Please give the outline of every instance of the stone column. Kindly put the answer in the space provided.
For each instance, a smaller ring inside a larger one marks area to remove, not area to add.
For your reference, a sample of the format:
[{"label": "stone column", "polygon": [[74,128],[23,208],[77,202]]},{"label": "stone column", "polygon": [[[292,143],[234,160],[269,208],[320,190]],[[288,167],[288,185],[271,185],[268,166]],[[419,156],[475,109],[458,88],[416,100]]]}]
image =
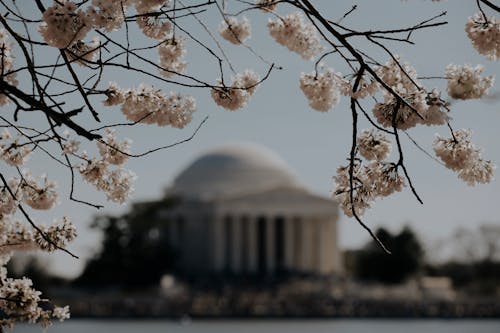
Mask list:
[{"label": "stone column", "polygon": [[292,218],[286,217],[284,221],[284,233],[285,233],[284,237],[285,241],[285,266],[286,270],[295,270],[294,260],[295,236],[295,222]]},{"label": "stone column", "polygon": [[328,247],[329,240],[328,229],[328,220],[324,219],[319,221],[319,233],[320,231],[319,238],[319,272],[322,274],[327,274],[329,270],[328,267],[328,260],[331,255],[330,251]]},{"label": "stone column", "polygon": [[266,260],[267,265],[266,266],[266,273],[270,274],[274,273],[276,264],[275,261],[275,220],[271,217],[266,217]]},{"label": "stone column", "polygon": [[312,266],[313,254],[313,244],[312,240],[313,236],[313,223],[314,221],[310,218],[306,218],[301,221],[302,225],[302,244],[301,269],[308,272],[311,271]]},{"label": "stone column", "polygon": [[325,231],[323,237],[324,245],[326,256],[324,265],[323,270],[324,273],[329,274],[337,271],[339,263],[339,255],[337,245],[335,225],[336,225],[336,218],[327,218],[324,222],[324,229]]},{"label": "stone column", "polygon": [[257,260],[258,256],[257,233],[257,220],[254,216],[248,219],[248,232],[247,236],[248,242],[247,241],[248,247],[248,272],[253,273],[257,273]]},{"label": "stone column", "polygon": [[311,270],[316,274],[321,273],[321,255],[322,251],[321,244],[321,219],[315,217],[312,221],[312,247]]},{"label": "stone column", "polygon": [[242,221],[237,217],[233,215],[232,219],[232,242],[231,271],[234,273],[241,273],[242,253]]},{"label": "stone column", "polygon": [[215,271],[220,272],[224,270],[225,260],[225,238],[224,221],[221,216],[216,216],[213,226],[214,226],[213,231],[213,249],[214,267]]},{"label": "stone column", "polygon": [[342,258],[338,243],[338,238],[337,229],[338,225],[337,222],[337,218],[333,217],[332,218],[328,220],[331,230],[331,236],[330,236],[332,247],[331,252],[333,259],[332,272],[338,273],[342,273],[343,269],[343,265]]}]

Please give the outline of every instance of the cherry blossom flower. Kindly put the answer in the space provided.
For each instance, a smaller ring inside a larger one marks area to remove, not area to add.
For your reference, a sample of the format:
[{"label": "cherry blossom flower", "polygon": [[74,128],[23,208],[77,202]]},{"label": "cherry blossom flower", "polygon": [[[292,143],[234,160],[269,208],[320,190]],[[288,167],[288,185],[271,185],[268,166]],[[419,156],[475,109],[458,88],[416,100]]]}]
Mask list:
[{"label": "cherry blossom flower", "polygon": [[301,73],[300,80],[300,88],[307,98],[311,107],[318,111],[325,112],[337,105],[340,99],[340,93],[337,87],[337,76],[330,67],[325,73],[318,73],[314,72],[310,73]]},{"label": "cherry blossom flower", "polygon": [[35,209],[43,210],[47,210],[53,208],[57,202],[59,195],[56,189],[56,183],[53,181],[49,181],[46,175],[42,175],[41,178],[43,182],[43,185],[38,184],[38,183],[32,176],[28,171],[25,171],[20,185],[22,189],[23,193],[23,200],[31,207]]},{"label": "cherry blossom flower", "polygon": [[395,97],[391,95],[385,94],[383,103],[376,103],[372,111],[378,123],[384,127],[389,128],[393,127],[393,118],[395,121],[395,127],[402,130],[406,130],[415,126],[421,122],[420,116],[427,111],[428,107],[426,101],[427,94],[423,91],[416,91],[413,93],[400,95],[402,98],[413,107],[413,109],[397,101]]},{"label": "cherry blossom flower", "polygon": [[[395,92],[393,93],[386,89],[382,89],[384,100],[375,104],[372,111],[378,123],[387,128],[393,127],[394,124],[397,129],[406,130],[415,126],[425,120],[424,115],[427,111],[429,107],[427,103],[427,94],[418,81],[416,71],[408,63],[396,63],[400,60],[396,55],[396,59],[390,59],[384,66],[380,66],[375,69],[377,75]],[[398,94],[405,102],[404,104],[398,97],[394,96],[394,93]],[[392,123],[395,119],[395,124]]]},{"label": "cherry blossom flower", "polygon": [[251,35],[251,30],[250,23],[247,18],[243,18],[240,22],[234,17],[229,17],[222,21],[219,31],[220,35],[225,39],[233,44],[240,44],[246,41]]},{"label": "cherry blossom flower", "polygon": [[7,187],[7,186],[0,186],[0,216],[12,215],[17,209],[18,201],[22,199],[22,192],[18,191],[20,183],[19,179],[15,178],[12,178],[7,181],[8,186],[13,193],[15,196],[14,198]]},{"label": "cherry blossom flower", "polygon": [[65,320],[70,318],[69,306],[65,305],[67,306],[61,307],[54,307],[52,314],[53,317],[58,319],[61,323],[62,322]]},{"label": "cherry blossom flower", "polygon": [[12,139],[10,132],[5,128],[0,136],[0,157],[8,164],[12,166],[22,166],[28,159],[32,151],[32,150],[29,146],[25,144],[21,144],[17,139]]},{"label": "cherry blossom flower", "polygon": [[117,141],[116,132],[114,129],[106,128],[106,134],[103,139],[98,141],[97,145],[99,149],[99,152],[103,160],[111,164],[120,165],[127,161],[129,157],[127,154],[130,154],[130,148],[131,140],[127,139],[122,142],[121,143]]},{"label": "cherry blossom flower", "polygon": [[190,96],[183,96],[178,93],[172,92],[167,96],[158,90],[154,90],[151,86],[141,85],[138,88],[127,92],[121,108],[123,114],[131,121],[138,122],[138,121],[149,124],[155,123],[161,126],[169,125],[176,128],[182,128],[190,122],[192,118],[192,113],[196,111],[196,104],[194,99]]},{"label": "cherry blossom flower", "polygon": [[[14,56],[12,53],[12,44],[9,40],[7,33],[4,29],[0,29],[0,73],[2,73],[2,78],[11,85],[16,86],[19,84],[16,78],[16,73],[8,73],[13,70],[14,64]],[[0,94],[0,107],[8,104],[10,100],[5,94]]]},{"label": "cherry blossom flower", "polygon": [[[356,99],[362,99],[368,96],[373,96],[378,90],[379,84],[372,78],[368,78],[367,75],[363,75],[359,82],[357,90],[353,93],[352,88],[353,90],[353,82],[342,78],[339,75],[337,82],[340,91],[342,95],[352,97]],[[351,80],[353,81],[356,79],[354,78]]]},{"label": "cherry blossom flower", "polygon": [[144,14],[137,17],[136,21],[140,29],[142,30],[143,34],[150,38],[154,39],[161,40],[165,39],[170,34],[172,27],[171,23],[167,21],[162,21],[158,18],[153,16],[147,15],[145,13],[139,12],[139,14]]},{"label": "cherry blossom flower", "polygon": [[161,8],[162,7],[168,7],[170,0],[134,0],[137,12],[142,13],[146,13],[155,11]]},{"label": "cherry blossom flower", "polygon": [[323,49],[316,30],[314,26],[305,22],[301,13],[295,12],[275,21],[269,20],[267,26],[271,36],[280,44],[287,47],[289,50],[299,54],[303,59],[310,60]]},{"label": "cherry blossom flower", "polygon": [[[336,187],[332,195],[339,203],[341,208],[346,216],[353,217],[353,209],[358,217],[362,216],[366,210],[371,207],[372,202],[379,197],[385,197],[395,192],[401,191],[406,184],[405,180],[402,176],[398,174],[398,165],[392,163],[376,161],[370,162],[367,166],[363,166],[360,160],[355,160],[353,167],[353,174],[352,189],[350,185],[350,174],[349,176],[350,165],[342,166],[337,169],[337,174],[334,178]],[[351,198],[351,191],[352,193],[352,201]]]},{"label": "cherry blossom flower", "polygon": [[420,123],[428,126],[439,125],[443,125],[452,118],[447,114],[447,110],[450,104],[440,98],[440,93],[434,88],[426,97],[426,103],[428,107],[422,115],[423,119],[419,119]]},{"label": "cherry blossom flower", "polygon": [[238,74],[232,78],[232,84],[228,87],[223,86],[222,80],[217,80],[217,85],[222,86],[218,88],[213,88],[211,91],[211,95],[215,103],[223,107],[228,110],[234,111],[247,105],[249,99],[255,91],[259,81],[259,75],[250,70],[247,70],[240,74]]},{"label": "cherry blossom flower", "polygon": [[67,244],[76,238],[77,234],[75,226],[71,223],[67,217],[63,217],[61,222],[56,221],[53,225],[49,226],[40,225],[39,227],[43,234],[43,236],[39,231],[35,235],[34,240],[42,250],[52,252],[58,248],[65,248]]},{"label": "cherry blossom flower", "polygon": [[469,18],[466,24],[465,30],[475,49],[481,54],[494,61],[498,59],[500,55],[500,22],[494,17],[488,17],[486,21],[485,18],[482,14],[478,13]]},{"label": "cherry blossom flower", "polygon": [[481,150],[471,143],[471,136],[472,134],[470,130],[461,129],[453,132],[452,138],[442,138],[438,135],[433,145],[436,155],[441,159],[447,168],[458,172],[458,177],[466,182],[470,187],[479,183],[489,183],[493,178],[493,172],[496,167],[489,161],[483,159]]},{"label": "cherry blossom flower", "polygon": [[450,64],[446,69],[446,76],[448,80],[447,91],[449,96],[456,99],[477,99],[483,97],[488,91],[493,84],[494,81],[493,76],[481,77],[484,68],[482,65],[478,65],[474,68],[468,65],[458,66]]},{"label": "cherry blossom flower", "polygon": [[118,105],[123,103],[125,100],[125,92],[114,82],[110,82],[108,87],[105,93],[107,97],[107,100],[103,101],[103,105],[108,106]]},{"label": "cherry blossom flower", "polygon": [[368,160],[375,160],[379,161],[383,160],[388,157],[391,150],[391,142],[381,131],[370,130],[364,129],[357,139],[357,146],[361,155]]},{"label": "cherry blossom flower", "polygon": [[[370,187],[366,182],[366,175],[362,173],[362,169],[360,161],[355,161],[353,168],[353,185],[351,190],[350,183],[350,176],[349,174],[350,166],[348,165],[337,168],[337,174],[333,177],[336,185],[335,190],[332,195],[337,201],[346,216],[350,217],[354,217],[353,210],[359,216],[363,215],[366,209],[371,208],[371,202],[374,197]],[[352,201],[351,198],[351,191],[352,193]]]},{"label": "cherry blossom flower", "polygon": [[168,78],[178,73],[182,73],[185,71],[187,64],[183,59],[186,52],[183,38],[171,38],[162,43],[158,48],[158,52],[160,56],[160,65],[163,69],[159,71],[162,75]]},{"label": "cherry blossom flower", "polygon": [[64,2],[54,2],[53,6],[47,8],[42,17],[44,23],[39,27],[39,31],[48,45],[62,49],[69,47],[80,40],[83,40],[92,27],[92,23],[90,17],[72,1],[66,1]]},{"label": "cherry blossom flower", "polygon": [[382,162],[378,161],[373,161],[366,167],[365,171],[371,184],[372,190],[375,196],[379,196],[383,197],[391,195],[395,192],[399,192],[403,189],[406,184],[404,177],[398,173],[398,166],[393,163]]},{"label": "cherry blossom flower", "polygon": [[84,155],[87,161],[81,164],[79,168],[80,173],[85,181],[96,186],[99,189],[100,182],[104,177],[107,172],[108,163],[103,160],[94,159],[96,158],[89,159]]},{"label": "cherry blossom flower", "polygon": [[114,31],[119,29],[122,25],[125,19],[125,15],[127,8],[131,1],[129,0],[114,1],[102,0],[92,0],[92,6],[88,6],[87,13],[92,20],[92,23],[95,28],[104,28],[108,32]]},{"label": "cherry blossom flower", "polygon": [[108,200],[118,203],[123,204],[130,196],[134,192],[133,184],[134,180],[138,177],[131,171],[123,168],[119,168],[106,174],[102,180],[100,186],[106,194]]}]

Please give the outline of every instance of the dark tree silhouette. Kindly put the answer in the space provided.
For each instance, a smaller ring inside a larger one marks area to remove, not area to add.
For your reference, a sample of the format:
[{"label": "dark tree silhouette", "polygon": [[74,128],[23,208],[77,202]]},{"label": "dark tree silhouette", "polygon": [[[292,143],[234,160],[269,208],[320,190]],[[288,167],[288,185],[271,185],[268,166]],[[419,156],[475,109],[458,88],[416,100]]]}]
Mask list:
[{"label": "dark tree silhouette", "polygon": [[399,283],[419,272],[422,266],[424,252],[416,234],[409,227],[405,227],[399,234],[394,235],[384,228],[379,228],[376,232],[377,237],[391,250],[392,255],[388,255],[382,251],[376,242],[372,240],[358,253],[355,266],[355,273],[358,278],[365,280],[373,280],[388,283]]},{"label": "dark tree silhouette", "polygon": [[92,226],[103,231],[103,245],[100,250],[92,259],[88,261],[82,274],[75,282],[77,285],[90,286],[107,286],[112,285],[135,288],[156,285],[162,275],[168,272],[173,268],[174,254],[169,245],[168,238],[164,225],[165,221],[159,221],[154,215],[159,206],[165,208],[173,205],[175,200],[167,199],[158,202],[135,204],[130,212],[122,216],[98,216]]}]

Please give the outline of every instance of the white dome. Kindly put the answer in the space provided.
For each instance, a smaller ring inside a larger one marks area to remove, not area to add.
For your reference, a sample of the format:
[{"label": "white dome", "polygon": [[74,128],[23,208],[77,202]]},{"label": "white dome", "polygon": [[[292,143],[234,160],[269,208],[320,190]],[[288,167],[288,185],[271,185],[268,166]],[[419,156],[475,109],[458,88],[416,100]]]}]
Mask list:
[{"label": "white dome", "polygon": [[298,181],[295,174],[286,163],[286,162],[269,149],[255,144],[239,144],[227,145],[208,152],[198,158],[177,176],[169,193],[190,198],[209,199],[254,193],[280,188],[304,189]]}]

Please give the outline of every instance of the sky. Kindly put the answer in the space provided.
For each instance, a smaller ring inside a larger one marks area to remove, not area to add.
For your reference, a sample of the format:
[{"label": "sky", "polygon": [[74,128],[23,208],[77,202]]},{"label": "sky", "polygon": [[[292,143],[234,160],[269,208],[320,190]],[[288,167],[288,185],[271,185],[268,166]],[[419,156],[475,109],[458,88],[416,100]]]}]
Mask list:
[{"label": "sky", "polygon": [[[251,49],[219,41],[238,72],[251,67],[263,76],[272,62],[283,70],[274,70],[266,81],[257,90],[246,108],[231,112],[216,106],[206,89],[186,89],[158,82],[150,82],[160,89],[190,93],[197,99],[198,109],[190,125],[181,130],[168,127],[140,126],[120,131],[119,135],[133,139],[132,151],[139,152],[187,138],[207,115],[209,119],[191,141],[129,162],[125,165],[138,175],[132,202],[154,200],[160,197],[175,177],[198,156],[205,151],[227,143],[254,142],[270,148],[285,160],[312,192],[328,197],[334,187],[332,178],[338,166],[345,164],[350,149],[351,131],[351,116],[346,97],[326,114],[311,109],[299,88],[299,74],[313,71],[314,62],[306,61],[277,44],[266,31],[267,15],[259,12],[246,13],[252,24],[252,36],[247,44]],[[397,232],[405,225],[411,226],[425,242],[431,244],[437,240],[449,237],[458,228],[476,228],[483,223],[500,225],[500,187],[498,179],[487,185],[469,187],[452,172],[428,157],[403,136],[406,166],[424,205],[419,204],[409,189],[374,203],[362,218],[372,228],[383,226]],[[498,62],[489,61],[474,50],[464,30],[467,18],[477,12],[474,1],[405,1],[393,0],[319,1],[313,1],[325,16],[336,21],[356,3],[358,8],[341,23],[355,29],[387,29],[408,27],[445,11],[447,25],[417,32],[413,36],[414,45],[395,42],[386,43],[396,54],[416,68],[419,76],[443,76],[447,64],[484,64],[484,74],[498,76],[500,72]],[[69,248],[83,258],[76,260],[63,253],[50,256],[51,267],[59,274],[71,276],[78,273],[85,259],[98,249],[99,235],[89,228],[95,214],[118,214],[126,212],[131,206],[105,202],[105,208],[100,211],[62,199],[59,207],[47,213],[34,213],[38,220],[50,221],[54,216],[70,215],[79,229],[80,237]],[[470,128],[473,132],[473,142],[484,149],[484,157],[500,164],[500,153],[498,127],[500,120],[498,83],[490,92],[490,97],[484,100],[453,102],[451,115],[453,128]],[[187,74],[194,73],[214,82],[218,77],[217,63],[204,52],[188,41]],[[370,239],[368,234],[353,220],[341,215],[339,222],[340,243],[343,248],[359,247]],[[33,157],[29,166],[33,172],[44,172],[58,181],[61,190],[69,188],[68,173],[45,158]],[[446,127],[421,127],[408,132],[430,153],[436,132],[447,137],[449,132]],[[123,88],[136,86],[145,79],[116,70],[103,79],[116,81]],[[104,201],[104,196],[85,184],[79,183],[76,190],[80,198],[97,202]],[[369,46],[362,37],[352,42],[382,63],[389,59],[381,50]],[[125,121],[118,109],[102,108],[100,112],[104,122]],[[342,60],[331,55],[324,60],[324,64],[344,74],[348,72]],[[208,12],[200,16],[212,32],[216,32],[221,20]],[[424,80],[427,88],[445,89],[445,80]],[[206,32],[197,25],[186,27],[202,38],[207,38]],[[286,14],[294,10],[288,6],[281,6],[279,13]],[[130,39],[140,44],[145,37],[138,35]],[[28,2],[21,2],[21,9],[29,12]],[[360,120],[360,129],[369,127],[365,120]],[[427,257],[439,256],[428,249]],[[97,106],[102,97],[93,100]],[[266,62],[253,54],[258,53]],[[78,105],[79,101],[67,101]]]}]

